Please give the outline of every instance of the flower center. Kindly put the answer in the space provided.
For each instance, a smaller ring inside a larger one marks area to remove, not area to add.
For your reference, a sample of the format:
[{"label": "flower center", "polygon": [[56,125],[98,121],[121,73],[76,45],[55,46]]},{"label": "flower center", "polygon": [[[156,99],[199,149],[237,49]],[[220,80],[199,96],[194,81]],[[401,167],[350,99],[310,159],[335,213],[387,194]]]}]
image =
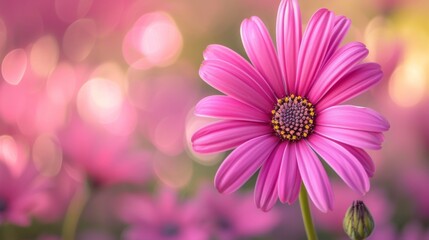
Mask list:
[{"label": "flower center", "polygon": [[6,200],[1,198],[0,196],[0,213],[2,213],[6,212],[6,211],[8,208],[8,204]]},{"label": "flower center", "polygon": [[293,94],[285,97],[277,100],[277,103],[272,111],[272,117],[271,124],[275,132],[275,134],[283,140],[288,140],[294,142],[307,137],[312,133],[314,128],[315,114],[315,109],[312,103],[305,98],[300,96],[296,96]]},{"label": "flower center", "polygon": [[177,236],[180,232],[180,228],[178,224],[171,222],[167,222],[162,225],[160,231],[162,236],[170,237]]}]

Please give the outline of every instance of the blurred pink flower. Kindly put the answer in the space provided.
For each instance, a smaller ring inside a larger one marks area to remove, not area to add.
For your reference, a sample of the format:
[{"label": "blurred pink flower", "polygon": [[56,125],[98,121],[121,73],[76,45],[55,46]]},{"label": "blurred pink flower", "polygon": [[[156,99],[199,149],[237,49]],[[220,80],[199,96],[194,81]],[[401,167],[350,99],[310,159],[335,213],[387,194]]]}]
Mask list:
[{"label": "blurred pink flower", "polygon": [[201,189],[199,199],[201,202],[202,206],[201,206],[206,215],[206,226],[212,237],[215,236],[215,239],[229,240],[254,237],[269,233],[271,231],[279,224],[280,217],[277,211],[266,212],[262,212],[255,208],[254,207],[254,198],[248,194],[239,194],[239,193],[227,196],[223,196],[209,187]]},{"label": "blurred pink flower", "polygon": [[267,29],[258,16],[242,21],[241,34],[244,47],[252,65],[234,51],[219,45],[210,45],[204,53],[204,60],[200,69],[200,76],[209,84],[228,96],[209,96],[198,103],[195,111],[197,115],[224,119],[201,129],[194,134],[192,140],[194,150],[201,153],[209,153],[220,152],[236,148],[226,159],[220,167],[215,178],[215,185],[220,192],[229,193],[236,191],[261,167],[255,189],[256,206],[264,210],[270,210],[279,197],[281,202],[293,203],[296,199],[302,182],[306,187],[310,197],[319,210],[325,212],[333,207],[333,194],[328,177],[319,158],[320,157],[340,176],[349,187],[363,195],[370,189],[369,177],[374,174],[374,164],[371,158],[363,149],[380,149],[383,141],[383,132],[389,129],[389,123],[378,113],[372,109],[339,104],[360,94],[379,81],[383,77],[378,63],[360,63],[367,56],[368,51],[362,43],[354,42],[338,48],[350,25],[350,20],[343,16],[338,16],[326,9],[319,9],[311,19],[302,37],[301,28],[301,17],[297,0],[283,0],[280,5],[277,20],[277,54]]},{"label": "blurred pink flower", "polygon": [[148,196],[142,195],[128,195],[123,197],[118,204],[118,214],[121,219],[130,225],[125,231],[123,235],[123,239],[128,240],[153,239],[162,240],[201,240],[208,239],[208,234],[202,228],[202,214],[201,209],[197,205],[190,201],[186,202],[179,202],[176,193],[165,189],[157,196],[153,199]]},{"label": "blurred pink flower", "polygon": [[429,231],[422,226],[417,222],[411,222],[403,229],[398,240],[429,240]]},{"label": "blurred pink flower", "polygon": [[429,217],[429,201],[428,203],[429,195],[429,191],[427,191],[427,187],[429,180],[429,172],[426,166],[418,166],[418,164],[414,164],[414,166],[411,166],[406,169],[404,168],[402,169],[401,178],[395,180],[396,185],[401,191],[400,195],[405,195],[410,202],[414,215],[422,217]]},{"label": "blurred pink flower", "polygon": [[7,222],[21,226],[26,226],[30,225],[31,216],[33,212],[41,203],[42,198],[41,197],[46,187],[46,182],[40,178],[36,170],[32,165],[28,164],[24,170],[18,175],[13,174],[8,166],[2,161],[0,161],[0,224]]},{"label": "blurred pink flower", "polygon": [[396,231],[394,226],[393,225],[381,226],[381,230],[375,232],[367,239],[370,240],[388,239],[391,240],[429,240],[429,231],[422,226],[420,222],[415,221],[411,221],[399,232]]},{"label": "blurred pink flower", "polygon": [[122,183],[142,183],[151,176],[148,158],[149,154],[141,150],[133,150],[129,139],[110,135],[110,134],[91,128],[79,119],[75,119],[60,135],[60,141],[63,148],[65,160],[73,164],[78,170],[82,170],[84,174],[90,182],[96,186],[103,186]]},{"label": "blurred pink flower", "polygon": [[48,179],[46,180],[50,182],[44,193],[41,197],[42,201],[40,203],[37,209],[35,209],[34,214],[36,218],[45,222],[54,222],[59,220],[63,218],[67,210],[72,199],[78,190],[83,187],[83,183],[80,179],[76,179],[66,170],[70,168],[66,162],[57,176]]}]

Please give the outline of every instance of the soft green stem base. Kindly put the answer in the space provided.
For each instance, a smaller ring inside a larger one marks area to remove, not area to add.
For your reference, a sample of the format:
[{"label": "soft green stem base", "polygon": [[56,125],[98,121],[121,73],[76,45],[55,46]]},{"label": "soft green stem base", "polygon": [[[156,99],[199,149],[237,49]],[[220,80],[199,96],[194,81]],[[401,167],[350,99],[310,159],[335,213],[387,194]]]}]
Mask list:
[{"label": "soft green stem base", "polygon": [[313,223],[309,206],[307,192],[305,187],[302,183],[299,198],[300,206],[306,232],[307,238],[309,240],[317,240],[317,236]]},{"label": "soft green stem base", "polygon": [[76,234],[79,220],[84,210],[90,196],[90,192],[89,188],[86,183],[85,186],[81,189],[76,192],[68,207],[67,211],[63,225],[62,234],[62,240],[76,240]]}]

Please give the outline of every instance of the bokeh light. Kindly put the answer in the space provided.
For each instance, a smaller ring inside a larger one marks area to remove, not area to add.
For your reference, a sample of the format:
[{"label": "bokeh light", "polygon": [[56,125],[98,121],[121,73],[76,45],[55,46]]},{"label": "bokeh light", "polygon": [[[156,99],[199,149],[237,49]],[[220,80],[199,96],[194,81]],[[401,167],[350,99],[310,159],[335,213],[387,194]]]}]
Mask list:
[{"label": "bokeh light", "polygon": [[15,85],[19,84],[21,81],[27,68],[28,61],[28,57],[26,51],[23,49],[15,49],[11,51],[2,59],[1,69],[2,75],[5,81],[10,84]]},{"label": "bokeh light", "polygon": [[96,24],[93,20],[89,19],[79,19],[74,22],[66,29],[62,42],[62,46],[64,53],[70,60],[75,61],[81,61],[87,58],[91,52],[96,42],[97,35],[96,34]]},{"label": "bokeh light", "polygon": [[58,62],[59,56],[59,47],[57,41],[53,36],[48,35],[40,38],[34,43],[31,49],[30,56],[30,64],[33,71],[39,76],[44,77],[48,76],[51,72],[56,66]]},{"label": "bokeh light", "polygon": [[130,30],[126,35],[123,42],[123,54],[126,61],[132,67],[140,69],[146,69],[155,66],[166,66],[173,63],[177,58],[181,51],[183,42],[181,33],[180,32],[171,16],[164,12],[147,13],[138,19]]},{"label": "bokeh light", "polygon": [[58,174],[61,168],[62,162],[62,151],[57,140],[52,136],[46,135],[42,135],[37,138],[33,144],[32,149],[32,158],[35,164],[35,166],[43,175],[52,177]]},{"label": "bokeh light", "polygon": [[110,80],[105,79],[101,78],[95,78],[87,81],[80,89],[77,96],[77,106],[81,117],[89,122],[94,123],[103,124],[110,123],[116,120],[119,116],[121,112],[121,108],[123,101],[123,94],[118,84]]},{"label": "bokeh light", "polygon": [[418,61],[417,59],[412,59],[417,61],[413,61],[410,63],[405,63],[397,68],[394,72],[391,78],[389,85],[389,92],[392,99],[397,105],[404,107],[411,107],[417,105],[421,101],[422,101],[427,93],[427,80],[425,77],[425,71],[420,64],[417,64]]}]

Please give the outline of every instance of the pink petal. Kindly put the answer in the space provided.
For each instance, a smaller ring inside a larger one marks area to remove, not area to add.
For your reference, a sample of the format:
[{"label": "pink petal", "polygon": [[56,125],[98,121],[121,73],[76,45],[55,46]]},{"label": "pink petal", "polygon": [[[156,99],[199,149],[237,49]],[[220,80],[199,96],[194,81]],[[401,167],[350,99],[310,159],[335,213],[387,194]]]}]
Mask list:
[{"label": "pink petal", "polygon": [[235,191],[243,185],[261,166],[268,158],[273,150],[277,145],[279,141],[278,138],[271,135],[265,135],[250,140],[241,145],[236,149],[226,158],[217,171],[215,178],[215,185],[219,192],[224,193],[231,193]]},{"label": "pink petal", "polygon": [[302,37],[302,30],[301,15],[298,3],[296,0],[282,0],[280,4],[277,17],[276,32],[276,38],[278,53],[278,58],[283,75],[286,80],[287,90],[290,94],[295,92],[295,85],[296,73],[298,54]]},{"label": "pink petal", "polygon": [[349,73],[336,83],[323,97],[317,104],[317,108],[320,110],[330,106],[336,105],[346,101],[360,94],[368,89],[375,84],[379,82],[382,78],[383,74],[379,65],[375,63],[365,63],[357,66]]},{"label": "pink petal", "polygon": [[286,142],[285,146],[281,165],[279,174],[278,183],[278,191],[280,202],[292,204],[297,198],[300,190],[301,182],[302,182],[297,163],[296,154],[296,144],[287,144]]},{"label": "pink petal", "polygon": [[258,109],[249,105],[243,103],[231,97],[227,96],[209,96],[199,101],[195,108],[195,114],[199,116],[219,118],[225,119],[238,120],[252,121],[257,122],[266,122],[270,121],[270,116],[268,113],[264,113]]},{"label": "pink petal", "polygon": [[341,128],[326,126],[321,126],[317,125],[314,131],[321,135],[331,139],[337,141],[353,146],[366,149],[381,149],[381,145],[384,139],[383,134],[378,132],[359,131],[359,130]]},{"label": "pink petal", "polygon": [[325,62],[329,60],[336,51],[347,33],[349,29],[351,23],[350,19],[347,18],[343,16],[336,16],[335,19],[335,23],[334,27],[332,31],[332,34],[327,52],[325,58]]},{"label": "pink petal", "polygon": [[339,49],[326,64],[321,71],[319,75],[316,79],[308,95],[308,97],[314,102],[312,103],[317,103],[320,98],[333,86],[344,76],[357,64],[363,60],[368,54],[368,51],[363,43],[355,42],[354,43],[350,43]]},{"label": "pink petal", "polygon": [[315,152],[323,158],[328,164],[348,186],[359,193],[364,194],[368,191],[370,187],[369,178],[365,170],[359,161],[355,156],[342,146],[333,141],[321,136],[317,134],[313,134],[308,141],[309,145],[313,148]]},{"label": "pink petal", "polygon": [[332,187],[330,183],[326,172],[321,162],[317,156],[306,143],[305,141],[301,141],[296,144],[297,162],[302,179],[305,186],[311,199],[317,208],[323,212],[327,212],[328,210],[332,210],[333,206],[333,196]]},{"label": "pink petal", "polygon": [[280,69],[279,64],[272,40],[263,22],[257,17],[251,17],[250,19],[246,19],[242,22],[241,29],[241,36],[243,45],[250,60],[255,67],[269,83],[276,94],[277,98],[285,96],[285,88]]},{"label": "pink petal", "polygon": [[390,126],[386,119],[377,112],[369,108],[347,105],[339,105],[330,107],[323,110],[318,114],[317,119],[317,126],[324,126],[340,128],[344,128],[364,131],[377,132],[387,131]]},{"label": "pink petal", "polygon": [[306,29],[303,38],[299,51],[297,67],[297,75],[295,87],[296,91],[296,94],[307,96],[307,92],[317,73],[322,65],[328,46],[334,24],[334,14],[326,9],[320,9],[312,16]]},{"label": "pink petal", "polygon": [[283,156],[284,149],[286,144],[278,144],[278,148],[272,152],[270,156],[264,164],[263,164],[258,176],[255,189],[255,198],[256,206],[264,211],[267,211],[271,209],[277,201],[278,196],[277,191],[277,182],[279,174],[279,171]]},{"label": "pink petal", "polygon": [[231,64],[235,66],[240,69],[251,77],[249,80],[255,81],[256,84],[260,86],[260,88],[264,91],[266,95],[272,97],[275,102],[276,97],[273,91],[270,86],[258,71],[246,60],[241,56],[234,51],[222,45],[212,44],[207,47],[203,54],[205,60],[221,60]]},{"label": "pink petal", "polygon": [[272,129],[266,124],[238,121],[219,121],[202,128],[193,134],[191,141],[194,151],[201,153],[213,153],[220,152],[232,149],[253,138],[271,133]]},{"label": "pink petal", "polygon": [[350,146],[350,145],[339,143],[341,145],[345,148],[358,159],[361,164],[364,168],[367,173],[368,176],[371,177],[374,175],[375,169],[374,161],[371,158],[367,152],[362,149]]},{"label": "pink petal", "polygon": [[268,96],[265,92],[252,77],[233,64],[218,60],[204,60],[199,71],[201,78],[207,82],[210,85],[220,91],[244,103],[254,106],[263,111],[271,110],[273,106],[273,101],[272,97]]}]

